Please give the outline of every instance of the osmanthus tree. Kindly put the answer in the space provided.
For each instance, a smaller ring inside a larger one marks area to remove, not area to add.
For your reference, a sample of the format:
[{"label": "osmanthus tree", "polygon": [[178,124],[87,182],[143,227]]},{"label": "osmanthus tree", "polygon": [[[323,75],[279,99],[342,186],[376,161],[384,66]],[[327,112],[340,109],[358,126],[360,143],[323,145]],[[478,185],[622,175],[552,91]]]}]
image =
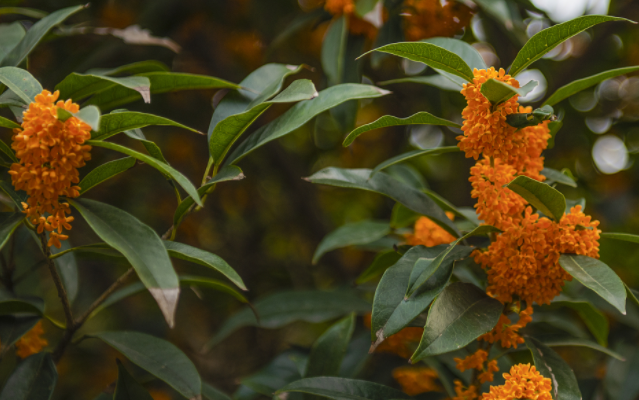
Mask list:
[{"label": "osmanthus tree", "polygon": [[[53,88],[45,89],[25,68],[30,53],[49,32],[70,16],[82,10],[83,5],[59,10],[43,17],[26,31],[21,24],[1,25],[4,33],[0,45],[0,106],[11,110],[16,120],[0,116],[0,127],[14,134],[0,141],[3,175],[0,187],[4,194],[0,230],[0,248],[8,247],[8,259],[2,258],[0,337],[2,348],[1,357],[14,349],[21,359],[0,392],[0,399],[48,399],[52,397],[58,378],[56,365],[64,356],[67,349],[84,339],[96,338],[119,352],[131,362],[167,384],[186,399],[225,398],[203,382],[194,364],[182,351],[168,341],[139,332],[123,330],[86,331],[82,327],[103,309],[136,293],[148,290],[157,303],[169,327],[173,327],[181,284],[222,291],[247,304],[245,284],[233,268],[215,254],[174,241],[182,220],[202,208],[218,183],[243,179],[242,170],[233,164],[253,150],[296,129],[318,114],[349,100],[375,98],[388,93],[373,86],[358,84],[337,85],[318,93],[310,79],[294,80],[284,89],[285,79],[299,72],[303,67],[279,64],[265,64],[238,84],[214,77],[174,72],[160,62],[150,61],[68,75]],[[138,164],[147,164],[162,174],[174,189],[176,206],[171,227],[159,233],[129,213],[111,205],[90,199],[89,190],[119,174],[124,174]],[[121,108],[134,101],[142,100],[148,103],[156,94],[193,89],[224,89],[228,91],[215,109],[207,134],[164,117]],[[145,137],[140,129],[152,125],[170,126],[193,132],[192,139],[207,143],[211,153],[208,165],[202,165],[203,179],[196,185],[169,164],[156,144]],[[131,267],[102,293],[95,293],[93,303],[81,310],[74,304],[80,284],[75,254],[80,252],[107,254],[125,259]],[[23,279],[41,275],[30,265],[21,265],[35,257],[35,267],[47,265],[50,275],[43,275],[54,283],[64,316],[63,322],[51,315],[45,294],[32,290],[26,293],[18,285]],[[150,399],[148,392],[118,360],[118,377],[110,393],[101,393],[98,398],[131,399]],[[297,103],[277,119],[259,129],[229,154],[230,148],[253,122],[273,104]],[[170,258],[185,260],[216,271],[228,280],[223,281],[195,275],[177,275]],[[73,247],[70,243],[83,240],[75,237],[72,228],[78,218],[83,218],[101,241]],[[85,172],[83,166],[98,152],[116,152],[125,156]],[[55,344],[43,339],[42,317],[61,330]],[[140,143],[146,152],[110,141],[117,134],[127,135],[129,144]],[[28,254],[34,243],[39,250],[36,254]],[[126,284],[136,275],[140,282]],[[338,296],[330,304],[340,307]]]},{"label": "osmanthus tree", "polygon": [[[599,256],[599,239],[605,238],[639,243],[637,234],[602,232],[599,222],[584,213],[584,199],[566,199],[559,188],[578,185],[570,173],[545,168],[542,152],[551,146],[563,123],[552,108],[561,101],[604,80],[638,70],[635,66],[606,71],[565,85],[549,96],[537,110],[517,102],[538,84],[534,81],[520,87],[517,75],[566,40],[600,23],[629,20],[612,16],[588,15],[541,30],[525,43],[507,71],[487,67],[479,53],[467,43],[453,38],[437,38],[429,41],[390,43],[374,50],[430,65],[451,86],[458,86],[465,100],[461,125],[423,111],[403,119],[387,115],[351,131],[343,143],[348,147],[360,134],[379,128],[404,125],[438,125],[460,129],[457,146],[422,149],[400,154],[371,169],[325,168],[306,178],[310,183],[369,191],[389,197],[396,202],[390,220],[360,222],[344,225],[324,238],[315,252],[314,263],[329,251],[348,246],[383,247],[389,237],[400,238],[403,244],[379,253],[372,264],[357,279],[356,284],[377,282],[372,301],[372,314],[364,319],[371,331],[365,337],[355,334],[355,315],[368,313],[369,306],[352,288],[326,292],[279,292],[255,303],[259,321],[248,308],[231,317],[208,344],[208,350],[241,326],[280,327],[294,321],[323,322],[344,316],[328,328],[307,351],[295,348],[280,355],[262,370],[243,379],[234,399],[254,399],[263,396],[281,399],[314,398],[387,400],[409,398],[470,400],[475,399],[498,400],[577,400],[583,398],[573,369],[552,347],[581,346],[621,361],[624,356],[607,348],[608,321],[592,300],[596,296],[617,312],[625,315],[627,299],[639,305],[636,295]],[[436,193],[423,187],[413,175],[388,174],[385,170],[416,157],[438,155],[460,151],[477,162],[470,170],[471,198],[476,199],[475,210],[458,208]],[[568,327],[562,336],[550,338],[528,328],[536,313],[547,317],[561,307],[576,311],[597,341],[576,337]],[[369,380],[355,379],[366,360],[361,350],[370,347],[370,352],[390,352],[405,358],[413,365],[395,369],[392,374],[403,391]],[[264,136],[268,128],[249,137],[235,152],[241,155]],[[231,156],[229,164],[240,158]]]}]

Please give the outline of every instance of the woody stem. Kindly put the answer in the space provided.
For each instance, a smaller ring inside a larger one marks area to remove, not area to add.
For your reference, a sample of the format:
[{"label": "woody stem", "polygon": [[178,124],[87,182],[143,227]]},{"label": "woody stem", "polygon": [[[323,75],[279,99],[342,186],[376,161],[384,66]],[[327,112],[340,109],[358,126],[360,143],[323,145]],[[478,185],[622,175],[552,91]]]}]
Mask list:
[{"label": "woody stem", "polygon": [[67,326],[68,327],[73,326],[73,317],[71,307],[66,290],[63,284],[60,276],[56,268],[54,261],[50,258],[51,254],[50,248],[49,248],[45,234],[41,232],[38,236],[40,240],[42,248],[46,258],[47,265],[51,274],[64,310]]}]

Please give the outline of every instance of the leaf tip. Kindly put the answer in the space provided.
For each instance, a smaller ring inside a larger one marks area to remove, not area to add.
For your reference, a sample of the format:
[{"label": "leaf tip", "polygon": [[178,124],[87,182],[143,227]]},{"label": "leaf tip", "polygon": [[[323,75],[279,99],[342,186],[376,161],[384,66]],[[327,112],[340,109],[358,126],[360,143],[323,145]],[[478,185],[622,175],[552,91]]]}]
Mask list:
[{"label": "leaf tip", "polygon": [[166,321],[170,328],[173,328],[175,325],[175,313],[180,291],[179,287],[175,288],[164,289],[160,288],[150,288],[148,289],[151,294],[159,305],[161,311],[164,316]]},{"label": "leaf tip", "polygon": [[392,93],[392,91],[379,88],[380,87],[375,87],[376,90],[382,95],[387,95]]}]

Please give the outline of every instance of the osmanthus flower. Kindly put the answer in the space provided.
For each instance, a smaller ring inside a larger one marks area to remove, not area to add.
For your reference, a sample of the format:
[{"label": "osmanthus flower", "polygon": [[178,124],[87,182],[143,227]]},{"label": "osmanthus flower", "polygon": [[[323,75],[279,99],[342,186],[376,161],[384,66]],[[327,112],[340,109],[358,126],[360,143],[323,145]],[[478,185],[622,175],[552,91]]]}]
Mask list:
[{"label": "osmanthus flower", "polygon": [[455,387],[454,389],[456,394],[457,395],[450,400],[471,400],[478,399],[479,396],[477,387],[475,385],[471,385],[465,388],[460,380],[454,380]]},{"label": "osmanthus flower", "polygon": [[493,329],[493,330],[483,335],[478,338],[479,341],[486,341],[490,343],[500,342],[501,346],[508,349],[512,347],[515,348],[520,344],[524,343],[524,339],[518,334],[519,330],[524,328],[528,323],[532,321],[532,316],[533,310],[532,306],[528,306],[527,308],[519,313],[519,320],[513,324],[508,316],[504,314],[501,315],[497,324]]},{"label": "osmanthus flower", "polygon": [[471,369],[475,369],[479,370],[483,369],[483,365],[486,361],[488,357],[488,353],[483,349],[479,349],[474,353],[468,356],[463,359],[459,358],[453,358],[456,363],[456,368],[462,372]]},{"label": "osmanthus flower", "polygon": [[499,371],[498,363],[497,360],[492,360],[487,363],[487,364],[483,372],[481,372],[478,376],[478,381],[482,384],[494,381],[494,373]]},{"label": "osmanthus flower", "polygon": [[434,37],[452,37],[469,24],[474,12],[473,10],[461,2],[453,0],[448,1],[434,0],[405,0],[404,5],[404,11],[402,15],[404,18],[405,35],[408,41],[414,41]]},{"label": "osmanthus flower", "polygon": [[[406,236],[407,244],[415,246],[418,245],[423,245],[427,247],[431,247],[443,244],[447,244],[454,241],[455,237],[427,217],[420,217],[416,222],[414,226],[414,233]],[[449,219],[454,220],[454,214],[450,212],[445,212]]]},{"label": "osmanthus flower", "polygon": [[509,373],[504,373],[503,376],[506,381],[504,385],[490,387],[490,392],[482,394],[482,400],[517,400],[521,399],[540,400],[552,400],[551,393],[552,386],[550,378],[545,378],[537,371],[535,366],[530,367],[530,364],[517,364],[512,367]]},{"label": "osmanthus flower", "polygon": [[45,90],[39,94],[24,113],[21,128],[14,129],[12,146],[19,161],[11,166],[12,183],[16,190],[24,190],[29,197],[23,205],[28,218],[32,224],[37,226],[38,234],[46,231],[50,232],[49,246],[61,247],[60,241],[69,238],[62,232],[71,229],[70,223],[74,218],[66,216],[71,213],[68,204],[59,202],[60,195],[72,198],[78,197],[80,188],[76,185],[79,181],[78,168],[82,167],[90,157],[91,147],[83,143],[90,138],[91,127],[74,116],[63,122],[58,119],[57,112],[59,108],[74,113],[79,112],[79,106],[69,100],[56,102],[60,92],[51,93]]},{"label": "osmanthus flower", "polygon": [[40,321],[21,338],[15,343],[16,349],[16,354],[23,359],[28,357],[31,355],[41,352],[43,348],[48,345],[48,341],[41,337],[44,333],[41,321]]},{"label": "osmanthus flower", "polygon": [[394,379],[398,382],[404,392],[410,396],[415,396],[422,393],[431,392],[438,392],[442,391],[442,388],[436,381],[438,377],[437,372],[431,368],[420,366],[415,367],[409,366],[404,367],[399,367],[393,370],[392,374]]},{"label": "osmanthus flower", "polygon": [[[524,175],[539,181],[544,181],[546,178],[540,173],[544,167],[544,157],[541,157],[542,152],[548,147],[548,139],[551,137],[548,125],[551,121],[544,121],[538,125],[521,129],[525,151],[520,152],[513,158],[512,163],[519,175]],[[520,113],[527,113],[532,112],[532,107],[520,107]]]}]

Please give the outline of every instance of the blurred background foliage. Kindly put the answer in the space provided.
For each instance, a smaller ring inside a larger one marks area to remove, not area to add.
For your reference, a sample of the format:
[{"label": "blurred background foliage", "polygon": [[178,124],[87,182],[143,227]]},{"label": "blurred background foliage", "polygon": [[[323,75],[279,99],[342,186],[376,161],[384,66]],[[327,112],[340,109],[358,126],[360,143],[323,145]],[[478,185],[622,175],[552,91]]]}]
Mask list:
[{"label": "blurred background foliage", "polygon": [[[220,185],[203,210],[186,218],[176,239],[218,254],[237,270],[248,286],[251,301],[280,290],[348,287],[372,261],[375,253],[362,249],[349,248],[328,253],[317,265],[311,265],[312,254],[322,238],[341,224],[367,219],[388,219],[394,202],[371,193],[313,185],[301,179],[324,167],[371,168],[398,153],[411,149],[456,144],[456,130],[432,126],[397,127],[371,132],[346,149],[340,145],[348,127],[324,113],[289,136],[263,147],[239,163],[247,179]],[[267,61],[309,66],[294,79],[311,78],[319,91],[329,85],[321,63],[322,41],[333,16],[324,9],[320,0],[97,0],[48,38],[30,57],[28,69],[49,90],[69,73],[118,66],[144,60],[159,60],[175,71],[210,75],[237,82]],[[579,189],[563,189],[569,199],[586,198],[587,212],[602,222],[603,231],[639,233],[639,166],[635,162],[639,147],[639,76],[611,79],[558,104],[555,109],[566,116],[553,148],[545,152],[546,166],[560,170],[567,167],[578,180]],[[201,349],[225,319],[242,305],[220,292],[188,290],[180,297],[175,330],[168,330],[153,299],[145,292],[107,309],[83,330],[125,327],[171,339],[194,360],[204,380],[230,394],[238,388],[239,379],[259,370],[284,350],[308,348],[328,325],[298,322],[276,330],[244,327],[203,355]],[[467,7],[453,1],[435,1],[444,7],[459,7],[435,18],[426,13],[419,31],[408,29],[405,4],[397,0],[386,0],[387,38],[368,25],[350,35],[365,50],[381,43],[443,35],[461,38],[479,51],[489,66],[507,68],[526,39],[541,29],[587,13],[608,14],[639,21],[639,2],[630,0],[505,0],[505,13],[487,12],[469,1]],[[523,101],[538,107],[543,96],[569,82],[606,70],[639,64],[639,36],[633,24],[608,23],[579,34],[558,47],[518,77],[522,85],[533,78],[541,85]],[[636,399],[639,388],[620,388],[621,376],[638,373],[639,312],[630,302],[628,316],[613,315],[609,345],[629,357],[629,364],[607,364],[606,356],[576,348],[562,352],[582,383],[584,399],[603,398],[597,383],[609,373],[608,398]],[[139,166],[91,191],[88,197],[119,206],[162,233],[170,226],[176,204],[172,188],[162,176],[147,166]],[[422,110],[461,123],[462,95],[428,86],[397,83],[383,86],[394,93],[377,100],[360,102],[354,123],[359,126],[386,114],[405,117]],[[59,366],[61,380],[56,398],[91,399],[117,377],[114,351],[89,338],[69,351]],[[424,184],[457,206],[473,207],[467,173],[474,162],[457,153],[415,159],[395,173],[417,172]],[[189,91],[154,96],[151,104],[133,103],[128,109],[161,115],[206,132],[217,97],[215,91]],[[143,133],[159,144],[170,164],[197,182],[208,158],[205,137],[193,137],[191,132],[168,127],[148,127]],[[78,304],[91,302],[91,294],[104,289],[127,267],[118,258],[103,259],[79,255],[81,280]],[[387,56],[360,59],[356,64],[365,83],[376,83],[408,76],[433,74],[422,65]],[[633,288],[639,287],[638,252],[633,244],[601,240],[601,257]],[[394,356],[374,355],[357,376],[394,386],[390,371],[406,361]],[[27,7],[48,12],[78,3],[71,0],[2,0],[1,6]],[[70,238],[74,245],[96,242],[96,238],[79,218]],[[178,395],[159,382],[152,382],[154,399],[178,399]],[[278,104],[267,111],[253,126],[258,127],[280,115],[288,106]],[[17,235],[24,266],[38,249],[28,249],[24,230]],[[136,25],[157,38],[151,43],[135,43]],[[30,24],[36,19],[14,14],[3,14],[0,21]],[[363,337],[360,353],[366,354],[368,332],[359,319],[355,337]],[[96,150],[85,172],[114,155]],[[24,291],[32,290],[39,280],[26,278],[20,282]],[[61,332],[45,321],[45,330],[51,339]],[[436,27],[447,18],[456,22],[455,29]],[[177,267],[182,274],[196,267],[181,263]],[[4,362],[3,380],[14,366]],[[50,299],[56,298],[54,286],[45,288]],[[132,140],[121,135],[117,140],[138,147]],[[8,140],[10,132],[3,130],[3,139]]]}]

